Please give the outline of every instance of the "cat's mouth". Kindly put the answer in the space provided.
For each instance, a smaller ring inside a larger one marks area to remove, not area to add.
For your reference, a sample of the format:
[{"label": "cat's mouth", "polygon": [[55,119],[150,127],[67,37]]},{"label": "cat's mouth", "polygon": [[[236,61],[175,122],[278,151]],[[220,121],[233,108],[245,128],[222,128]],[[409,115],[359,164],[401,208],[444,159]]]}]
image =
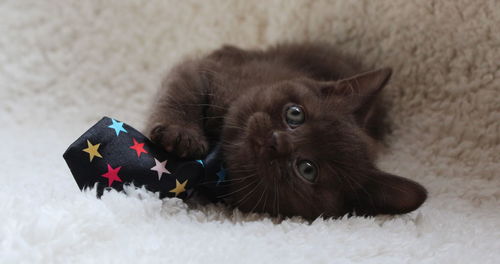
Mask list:
[{"label": "cat's mouth", "polygon": [[250,117],[247,124],[247,141],[251,150],[254,161],[256,166],[267,175],[271,174],[278,178],[282,175],[285,175],[288,170],[289,158],[293,148],[293,145],[290,136],[287,132],[274,127],[270,117],[267,113],[257,112]]},{"label": "cat's mouth", "polygon": [[293,147],[288,135],[284,132],[275,131],[271,131],[264,135],[266,136],[260,138],[250,139],[251,143],[253,146],[253,150],[255,157],[259,159],[266,158],[269,162],[271,164],[275,163],[276,160],[280,160],[286,157],[288,157]]}]

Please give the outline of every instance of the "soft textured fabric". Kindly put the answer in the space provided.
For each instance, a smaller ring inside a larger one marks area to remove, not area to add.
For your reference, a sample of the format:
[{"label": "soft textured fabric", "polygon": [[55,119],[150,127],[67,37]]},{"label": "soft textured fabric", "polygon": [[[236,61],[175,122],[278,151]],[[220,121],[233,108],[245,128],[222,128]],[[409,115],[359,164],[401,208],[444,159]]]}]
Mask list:
[{"label": "soft textured fabric", "polygon": [[[0,263],[415,263],[500,263],[500,3],[496,1],[408,1],[404,0],[340,1],[128,1],[120,0],[98,1],[35,1],[0,1]],[[278,224],[264,216],[246,215],[216,206],[189,207],[178,199],[160,199],[142,190],[129,196],[114,192],[98,200],[93,194],[80,192],[62,158],[65,148],[103,115],[113,116],[139,128],[143,125],[163,73],[185,55],[200,54],[226,43],[247,47],[261,47],[281,41],[317,41],[333,42],[342,50],[361,57],[368,68],[391,66],[395,72],[385,92],[385,101],[390,107],[389,116],[391,131],[378,162],[381,169],[416,180],[429,189],[429,199],[420,209],[404,216],[321,220],[308,224],[299,219],[291,219]]]}]

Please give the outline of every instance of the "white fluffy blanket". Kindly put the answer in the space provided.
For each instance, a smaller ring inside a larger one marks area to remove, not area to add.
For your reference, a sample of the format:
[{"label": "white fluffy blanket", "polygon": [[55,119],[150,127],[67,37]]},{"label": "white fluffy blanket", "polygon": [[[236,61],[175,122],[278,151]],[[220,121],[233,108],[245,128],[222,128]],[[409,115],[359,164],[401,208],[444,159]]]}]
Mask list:
[{"label": "white fluffy blanket", "polygon": [[[408,1],[404,0],[338,1],[281,0],[267,1],[98,1],[19,0],[0,3],[0,263],[482,263],[500,263],[500,3],[496,1]],[[277,225],[265,217],[228,212],[218,207],[192,209],[176,199],[162,201],[147,192],[133,195],[109,194],[99,201],[92,194],[80,192],[61,156],[66,147],[102,116],[107,115],[120,119],[140,129],[163,73],[186,54],[198,54],[227,43],[248,47],[260,47],[280,41],[322,40],[337,44],[339,48],[362,57],[369,66],[392,66],[396,71],[386,91],[387,100],[391,105],[392,134],[386,142],[389,147],[379,160],[381,168],[421,182],[429,191],[429,200],[417,211],[404,216],[329,220],[318,220],[310,225],[296,218]]]}]

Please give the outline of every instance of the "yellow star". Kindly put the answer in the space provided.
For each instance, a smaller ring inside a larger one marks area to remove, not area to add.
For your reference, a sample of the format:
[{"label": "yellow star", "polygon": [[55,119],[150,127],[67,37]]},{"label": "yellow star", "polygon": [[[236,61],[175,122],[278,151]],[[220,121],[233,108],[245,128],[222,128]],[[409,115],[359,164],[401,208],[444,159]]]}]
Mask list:
[{"label": "yellow star", "polygon": [[100,144],[101,143],[94,145],[93,146],[89,140],[87,140],[88,148],[83,149],[83,151],[89,153],[90,161],[91,163],[93,159],[96,156],[100,158],[102,158],[101,154],[98,151]]},{"label": "yellow star", "polygon": [[186,183],[187,185],[188,180],[186,180],[181,184],[176,178],[176,187],[168,192],[176,193],[175,194],[176,198],[178,195],[179,194],[186,191],[185,189]]}]

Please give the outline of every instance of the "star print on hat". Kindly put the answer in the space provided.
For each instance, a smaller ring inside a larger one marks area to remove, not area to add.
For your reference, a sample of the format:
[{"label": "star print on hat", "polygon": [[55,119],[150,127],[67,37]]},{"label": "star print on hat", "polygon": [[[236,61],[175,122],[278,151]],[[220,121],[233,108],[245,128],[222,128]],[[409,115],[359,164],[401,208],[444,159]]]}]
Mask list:
[{"label": "star print on hat", "polygon": [[146,143],[138,143],[136,139],[134,137],[133,140],[134,145],[130,146],[130,148],[136,151],[138,157],[140,157],[142,153],[147,153],[145,154],[149,153],[144,149],[144,144]]},{"label": "star print on hat", "polygon": [[124,123],[122,122],[116,121],[115,119],[111,119],[112,123],[112,124],[107,127],[115,130],[116,136],[119,136],[120,132],[124,132],[127,133],[127,129],[126,131],[123,127]]},{"label": "star print on hat", "polygon": [[135,129],[122,122],[110,118],[104,117],[73,143],[63,155],[80,189],[92,188],[96,187],[99,198],[108,187],[122,192],[124,184],[132,184],[137,187],[142,186],[151,191],[160,193],[160,198],[167,197],[177,197],[183,199],[188,198],[188,193],[193,193],[192,189],[205,179],[205,171],[203,162],[193,160],[183,159],[165,151],[161,146],[156,145]]},{"label": "star print on hat", "polygon": [[162,162],[158,161],[155,157],[155,166],[150,170],[156,171],[158,174],[158,179],[161,180],[161,176],[164,174],[162,173],[171,174],[166,168],[166,164],[167,160],[166,160]]},{"label": "star print on hat", "polygon": [[88,139],[87,142],[88,147],[82,150],[84,151],[88,153],[89,153],[90,162],[92,162],[93,158],[96,157],[102,158],[101,154],[98,151],[98,147],[99,149],[100,144],[97,144],[93,145]]},{"label": "star print on hat", "polygon": [[108,170],[109,171],[104,174],[100,176],[104,177],[108,179],[108,187],[110,187],[112,185],[113,181],[117,181],[122,182],[121,178],[118,177],[118,172],[120,171],[121,167],[113,168],[108,164],[107,166]]}]

